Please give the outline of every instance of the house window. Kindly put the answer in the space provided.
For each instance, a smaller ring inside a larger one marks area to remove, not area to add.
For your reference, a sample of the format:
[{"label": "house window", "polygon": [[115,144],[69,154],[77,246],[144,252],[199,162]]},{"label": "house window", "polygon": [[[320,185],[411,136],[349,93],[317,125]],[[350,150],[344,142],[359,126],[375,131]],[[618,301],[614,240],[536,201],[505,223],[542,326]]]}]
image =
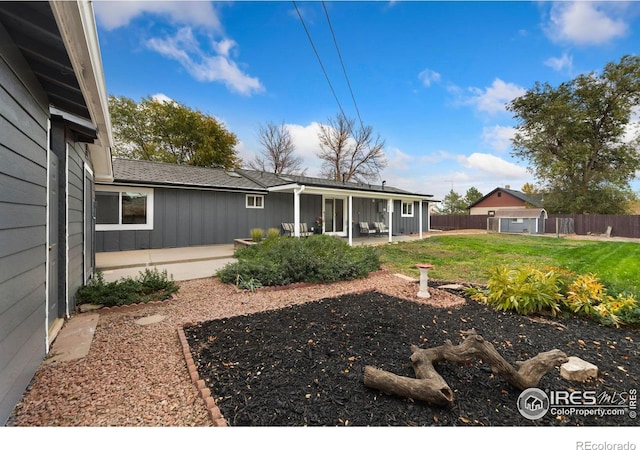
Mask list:
[{"label": "house window", "polygon": [[402,202],[402,209],[401,216],[404,217],[413,217],[414,215],[413,209],[415,203],[411,202]]},{"label": "house window", "polygon": [[96,200],[96,231],[131,230],[148,230],[153,229],[153,190],[145,188],[127,188],[115,186],[102,186],[96,188],[95,196]]},{"label": "house window", "polygon": [[511,222],[513,223],[517,223],[519,224],[524,222],[522,218],[512,218]]},{"label": "house window", "polygon": [[263,209],[264,207],[264,196],[262,195],[247,195],[246,198],[246,208]]}]

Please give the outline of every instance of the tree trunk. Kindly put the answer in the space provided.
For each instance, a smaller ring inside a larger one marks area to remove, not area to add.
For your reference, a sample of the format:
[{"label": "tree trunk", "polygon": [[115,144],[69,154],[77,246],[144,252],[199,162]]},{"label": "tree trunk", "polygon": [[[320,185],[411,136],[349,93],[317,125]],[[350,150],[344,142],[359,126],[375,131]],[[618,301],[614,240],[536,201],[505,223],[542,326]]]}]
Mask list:
[{"label": "tree trunk", "polygon": [[541,378],[556,366],[562,364],[568,360],[566,354],[556,349],[541,353],[523,362],[517,361],[518,370],[505,361],[492,344],[471,329],[465,332],[466,336],[462,343],[455,347],[448,339],[442,346],[425,349],[421,349],[416,346],[411,347],[412,353],[410,360],[417,378],[404,377],[366,365],[364,372],[364,382],[365,386],[376,389],[391,395],[396,395],[424,401],[438,405],[447,405],[453,403],[453,392],[445,381],[435,369],[434,364],[445,361],[449,361],[461,363],[477,358],[489,364],[493,371],[501,376],[508,382],[515,387],[522,390],[537,386]]}]

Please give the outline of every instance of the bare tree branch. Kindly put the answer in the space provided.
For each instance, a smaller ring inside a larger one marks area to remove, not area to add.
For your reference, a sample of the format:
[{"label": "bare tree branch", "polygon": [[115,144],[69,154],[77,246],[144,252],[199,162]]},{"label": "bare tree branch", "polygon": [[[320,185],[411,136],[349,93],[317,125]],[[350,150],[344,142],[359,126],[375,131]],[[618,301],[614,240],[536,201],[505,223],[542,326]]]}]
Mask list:
[{"label": "bare tree branch", "polygon": [[385,143],[378,135],[374,139],[372,127],[368,126],[355,129],[355,120],[346,117],[342,114],[338,114],[335,118],[328,118],[328,125],[320,124],[320,131],[318,135],[320,143],[320,150],[316,155],[323,161],[321,172],[323,177],[343,181],[371,181],[377,178],[380,172],[387,164],[383,150]]},{"label": "bare tree branch", "polygon": [[269,121],[267,124],[259,127],[259,143],[263,148],[260,154],[255,157],[249,164],[252,169],[265,172],[271,172],[277,174],[294,174],[303,175],[307,171],[303,167],[303,162],[302,158],[295,155],[295,145],[292,137],[284,123],[277,125]]}]

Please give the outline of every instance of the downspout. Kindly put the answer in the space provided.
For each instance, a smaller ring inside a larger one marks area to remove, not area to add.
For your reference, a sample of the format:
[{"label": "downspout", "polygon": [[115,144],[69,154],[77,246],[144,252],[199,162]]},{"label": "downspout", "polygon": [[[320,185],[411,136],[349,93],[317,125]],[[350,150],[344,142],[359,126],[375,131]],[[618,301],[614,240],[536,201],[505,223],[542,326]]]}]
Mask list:
[{"label": "downspout", "polygon": [[294,237],[300,237],[300,195],[305,191],[305,186],[303,185],[298,189],[294,189]]}]

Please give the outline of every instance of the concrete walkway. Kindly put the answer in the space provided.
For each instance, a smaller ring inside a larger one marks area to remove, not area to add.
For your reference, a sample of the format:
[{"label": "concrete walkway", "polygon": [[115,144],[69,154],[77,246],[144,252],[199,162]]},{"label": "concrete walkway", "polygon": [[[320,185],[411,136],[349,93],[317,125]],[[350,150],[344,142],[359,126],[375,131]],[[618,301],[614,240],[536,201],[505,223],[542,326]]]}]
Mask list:
[{"label": "concrete walkway", "polygon": [[124,277],[135,277],[146,268],[156,268],[160,271],[167,270],[168,275],[176,281],[210,277],[215,275],[218,270],[231,262],[236,261],[233,257],[234,247],[233,244],[199,246],[175,248],[108,252],[96,253],[96,269],[103,273],[105,281],[114,281]]}]

